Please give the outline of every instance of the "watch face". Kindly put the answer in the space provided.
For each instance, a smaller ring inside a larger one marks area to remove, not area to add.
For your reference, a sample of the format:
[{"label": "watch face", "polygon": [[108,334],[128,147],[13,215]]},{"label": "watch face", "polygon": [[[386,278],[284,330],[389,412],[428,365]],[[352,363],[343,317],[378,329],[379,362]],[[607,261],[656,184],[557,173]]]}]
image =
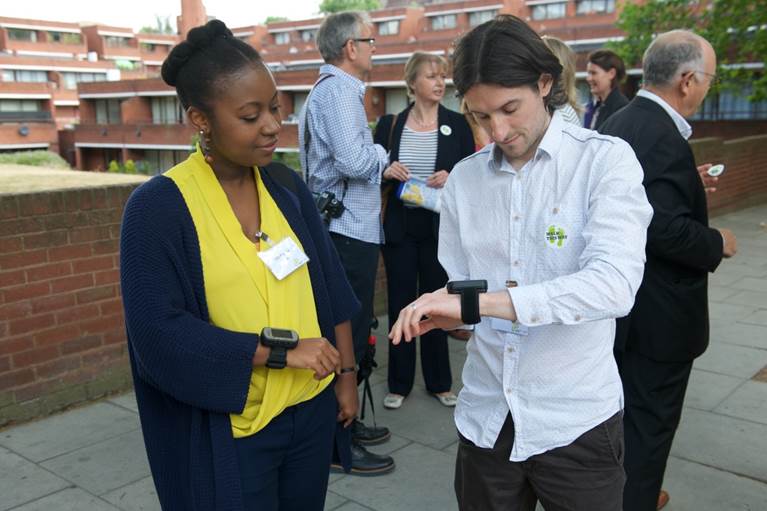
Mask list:
[{"label": "watch face", "polygon": [[288,340],[292,340],[294,339],[292,330],[279,329],[271,328],[271,334],[273,338]]}]

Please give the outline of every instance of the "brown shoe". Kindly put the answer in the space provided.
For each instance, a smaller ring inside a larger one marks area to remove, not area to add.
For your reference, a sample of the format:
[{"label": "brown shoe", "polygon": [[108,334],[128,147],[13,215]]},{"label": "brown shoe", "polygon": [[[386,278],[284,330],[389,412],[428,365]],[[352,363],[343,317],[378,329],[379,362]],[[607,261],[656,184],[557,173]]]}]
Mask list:
[{"label": "brown shoe", "polygon": [[661,490],[658,497],[657,508],[657,510],[660,510],[665,507],[668,503],[670,499],[669,493],[665,490]]}]

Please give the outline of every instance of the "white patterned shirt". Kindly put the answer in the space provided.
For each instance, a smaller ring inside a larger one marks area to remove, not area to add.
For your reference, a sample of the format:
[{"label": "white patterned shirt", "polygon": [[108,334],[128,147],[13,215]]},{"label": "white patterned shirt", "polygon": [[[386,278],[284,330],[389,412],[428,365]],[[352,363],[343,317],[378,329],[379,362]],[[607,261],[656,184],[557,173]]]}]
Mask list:
[{"label": "white patterned shirt", "polygon": [[[455,418],[459,432],[480,447],[492,448],[509,411],[515,423],[515,438],[510,460],[516,462],[570,443],[623,408],[622,386],[613,355],[615,320],[629,312],[644,272],[646,231],[653,213],[642,185],[643,171],[630,146],[622,140],[566,123],[557,111],[531,160],[516,171],[492,144],[456,164],[443,191],[439,243],[439,260],[452,280],[487,279],[490,292],[506,289],[506,280],[517,281],[518,287],[508,288],[520,324],[484,317],[467,345],[467,358]],[[521,325],[528,328],[527,336],[507,332]]]},{"label": "white patterned shirt", "polygon": [[[331,220],[329,230],[362,241],[379,244],[383,242],[383,233],[380,220],[380,185],[382,172],[388,164],[387,151],[380,145],[374,144],[364,107],[365,83],[330,63],[320,67],[320,76],[329,75],[316,84],[300,113],[298,126],[300,159],[310,190],[315,193],[330,191],[345,204],[346,210],[340,218]],[[309,124],[309,146],[306,152],[305,127]]]}]

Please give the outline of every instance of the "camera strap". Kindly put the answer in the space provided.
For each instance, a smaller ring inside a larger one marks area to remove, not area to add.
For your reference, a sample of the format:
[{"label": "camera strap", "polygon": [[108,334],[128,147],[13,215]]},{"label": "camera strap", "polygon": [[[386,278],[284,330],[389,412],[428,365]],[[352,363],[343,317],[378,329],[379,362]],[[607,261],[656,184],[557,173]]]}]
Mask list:
[{"label": "camera strap", "polygon": [[[311,177],[309,166],[309,149],[311,136],[309,122],[309,112],[311,104],[310,101],[312,94],[317,86],[326,79],[333,76],[332,74],[321,74],[313,86],[306,100],[305,114],[303,119],[304,135],[304,153],[306,156],[305,171],[307,186],[312,190],[313,190],[310,185]],[[343,204],[348,188],[348,181],[345,177],[342,181],[343,183],[343,192],[340,200]]]}]

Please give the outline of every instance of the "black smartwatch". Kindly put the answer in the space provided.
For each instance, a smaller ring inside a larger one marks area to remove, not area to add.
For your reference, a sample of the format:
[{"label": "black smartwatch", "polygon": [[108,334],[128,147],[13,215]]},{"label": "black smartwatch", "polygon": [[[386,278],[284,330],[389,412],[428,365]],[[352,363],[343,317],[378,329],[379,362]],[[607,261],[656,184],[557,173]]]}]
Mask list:
[{"label": "black smartwatch", "polygon": [[479,294],[487,291],[487,280],[467,280],[463,281],[451,281],[447,283],[447,292],[450,294],[461,294],[461,319],[464,324],[478,324],[481,320],[479,305]]},{"label": "black smartwatch", "polygon": [[297,332],[290,330],[264,327],[260,335],[260,341],[263,345],[271,348],[266,364],[266,367],[274,369],[282,369],[286,367],[287,359],[287,350],[293,349],[297,346],[299,339]]}]

